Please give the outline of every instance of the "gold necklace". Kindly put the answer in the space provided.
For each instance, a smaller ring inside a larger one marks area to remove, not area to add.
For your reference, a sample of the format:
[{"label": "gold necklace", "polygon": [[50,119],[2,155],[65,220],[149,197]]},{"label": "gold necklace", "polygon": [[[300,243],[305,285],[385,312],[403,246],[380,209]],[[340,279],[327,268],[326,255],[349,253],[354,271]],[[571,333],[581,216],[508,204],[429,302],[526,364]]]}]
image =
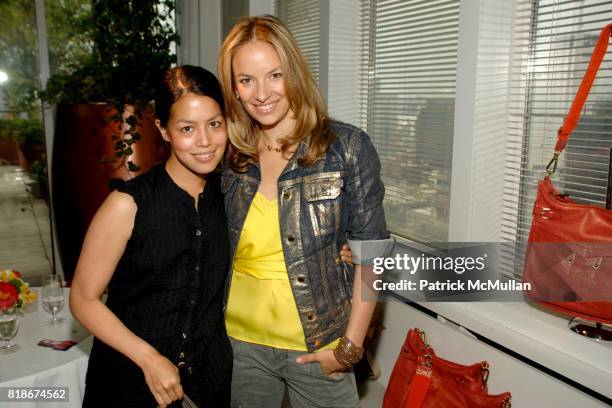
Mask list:
[{"label": "gold necklace", "polygon": [[264,142],[265,145],[268,151],[274,151],[279,153],[282,152],[282,148],[278,147],[273,147],[268,145]]},{"label": "gold necklace", "polygon": [[283,152],[281,147],[273,147],[267,144],[265,140],[262,139],[262,141],[264,145],[267,149],[267,150],[271,152],[272,151],[279,153]]}]

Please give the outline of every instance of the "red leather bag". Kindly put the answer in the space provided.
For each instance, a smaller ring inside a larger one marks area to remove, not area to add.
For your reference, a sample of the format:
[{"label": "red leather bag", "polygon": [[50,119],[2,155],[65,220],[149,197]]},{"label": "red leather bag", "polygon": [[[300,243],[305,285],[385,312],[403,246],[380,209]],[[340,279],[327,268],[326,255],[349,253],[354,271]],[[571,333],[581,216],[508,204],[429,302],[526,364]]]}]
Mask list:
[{"label": "red leather bag", "polygon": [[403,346],[397,359],[384,396],[383,408],[457,408],[472,407],[477,408],[510,407],[510,393],[505,393],[498,395],[487,395],[487,381],[489,373],[489,364],[485,361],[468,366],[455,363],[437,356],[432,348],[425,343],[425,334],[418,329],[412,329],[408,332]]},{"label": "red leather bag", "polygon": [[536,200],[533,209],[533,217],[527,247],[523,280],[531,285],[531,290],[525,290],[526,296],[549,308],[559,311],[571,316],[585,318],[596,322],[612,324],[612,211],[598,206],[579,204],[559,192],[549,177],[556,171],[558,159],[578,121],[583,106],[607,49],[612,30],[612,23],[603,29],[594,50],[587,70],[562,127],[558,131],[558,137],[553,158],[547,167],[547,175],[539,182]]}]

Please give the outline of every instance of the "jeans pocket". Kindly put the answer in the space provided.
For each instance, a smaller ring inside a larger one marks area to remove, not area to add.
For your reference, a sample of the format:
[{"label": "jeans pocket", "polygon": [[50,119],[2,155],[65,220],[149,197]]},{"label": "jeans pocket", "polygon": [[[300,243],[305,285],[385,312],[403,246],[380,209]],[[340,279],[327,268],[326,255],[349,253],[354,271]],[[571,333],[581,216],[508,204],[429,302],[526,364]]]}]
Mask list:
[{"label": "jeans pocket", "polygon": [[337,372],[330,375],[326,374],[318,362],[310,363],[311,369],[311,375],[315,378],[327,381],[340,382],[347,376],[346,372]]}]

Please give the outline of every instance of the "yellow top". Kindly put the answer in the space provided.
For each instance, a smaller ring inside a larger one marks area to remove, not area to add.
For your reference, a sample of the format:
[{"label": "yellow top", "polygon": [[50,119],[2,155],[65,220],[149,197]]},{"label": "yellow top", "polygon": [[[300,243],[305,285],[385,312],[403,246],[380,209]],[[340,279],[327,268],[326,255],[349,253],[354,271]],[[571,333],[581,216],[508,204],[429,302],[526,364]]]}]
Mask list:
[{"label": "yellow top", "polygon": [[[239,340],[284,349],[307,351],[304,335],[285,264],[281,240],[277,200],[271,201],[261,194],[257,192],[249,209],[236,250],[231,284],[226,313],[226,324],[228,335]],[[324,349],[334,348],[337,340],[327,345]]]}]

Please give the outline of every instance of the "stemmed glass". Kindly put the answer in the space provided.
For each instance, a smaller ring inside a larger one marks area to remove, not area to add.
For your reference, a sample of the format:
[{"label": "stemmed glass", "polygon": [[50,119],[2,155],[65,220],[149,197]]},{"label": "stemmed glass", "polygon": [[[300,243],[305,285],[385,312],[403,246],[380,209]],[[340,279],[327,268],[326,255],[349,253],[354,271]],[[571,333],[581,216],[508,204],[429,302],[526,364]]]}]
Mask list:
[{"label": "stemmed glass", "polygon": [[64,301],[62,280],[59,275],[48,275],[43,280],[43,286],[41,290],[41,298],[44,309],[48,312],[52,314],[52,318],[44,322],[51,326],[57,326],[65,319],[57,317],[57,313],[63,309]]},{"label": "stemmed glass", "polygon": [[0,353],[6,354],[14,352],[20,347],[18,345],[9,341],[16,335],[19,324],[18,318],[19,316],[16,306],[11,307],[0,310],[0,339],[5,343],[0,346]]}]

